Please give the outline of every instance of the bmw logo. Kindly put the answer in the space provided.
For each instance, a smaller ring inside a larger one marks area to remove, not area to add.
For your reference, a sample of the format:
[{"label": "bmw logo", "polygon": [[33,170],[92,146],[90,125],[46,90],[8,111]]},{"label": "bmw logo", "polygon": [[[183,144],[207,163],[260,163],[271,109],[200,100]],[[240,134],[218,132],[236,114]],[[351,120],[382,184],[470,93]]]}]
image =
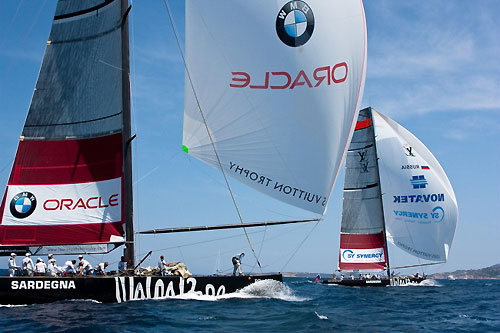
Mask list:
[{"label": "bmw logo", "polygon": [[32,193],[28,192],[21,192],[14,196],[10,203],[10,211],[13,216],[17,218],[25,218],[31,215],[34,211],[36,207],[37,202],[36,198]]},{"label": "bmw logo", "polygon": [[304,45],[311,37],[314,30],[314,16],[310,7],[303,1],[290,1],[284,5],[279,12],[276,21],[276,31],[281,41],[285,44],[291,47],[296,47]]}]

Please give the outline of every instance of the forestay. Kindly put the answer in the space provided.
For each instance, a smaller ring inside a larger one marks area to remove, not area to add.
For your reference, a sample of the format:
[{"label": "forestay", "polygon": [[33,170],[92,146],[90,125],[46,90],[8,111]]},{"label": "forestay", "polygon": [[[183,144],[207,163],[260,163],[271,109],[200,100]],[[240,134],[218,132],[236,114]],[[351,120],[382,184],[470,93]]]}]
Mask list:
[{"label": "forestay", "polygon": [[458,210],[456,198],[451,185],[443,169],[431,152],[427,149],[423,143],[407,130],[392,120],[373,110],[373,116],[375,123],[377,152],[379,157],[379,170],[383,196],[383,204],[388,240],[400,248],[417,257],[433,261],[446,261],[454,235],[458,217]]},{"label": "forestay", "polygon": [[123,242],[123,204],[122,185],[123,181],[122,142],[123,115],[122,86],[122,10],[120,1],[93,0],[89,1],[72,0],[58,2],[50,35],[36,86],[0,211],[0,245],[48,245]]},{"label": "forestay", "polygon": [[214,167],[219,167],[212,140],[225,173],[250,187],[289,204],[320,214],[324,213],[348,140],[352,132],[364,86],[366,61],[366,38],[365,19],[362,1],[352,0],[325,1],[321,0],[300,1],[238,0],[230,1],[199,1],[187,0],[186,5],[186,65],[190,75],[186,74],[183,147],[186,152]]}]

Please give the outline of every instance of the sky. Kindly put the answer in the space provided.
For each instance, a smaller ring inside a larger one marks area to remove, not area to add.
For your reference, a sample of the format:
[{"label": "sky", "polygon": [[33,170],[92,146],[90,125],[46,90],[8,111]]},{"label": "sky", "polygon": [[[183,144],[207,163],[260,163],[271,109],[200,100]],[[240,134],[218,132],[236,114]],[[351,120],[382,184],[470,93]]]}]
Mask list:
[{"label": "sky", "polygon": [[[478,268],[500,263],[500,219],[497,211],[500,206],[500,181],[496,171],[500,169],[500,116],[500,22],[495,16],[500,6],[497,0],[464,1],[419,1],[373,0],[364,2],[367,22],[368,56],[366,80],[362,108],[370,106],[392,118],[417,136],[434,154],[445,170],[455,191],[459,208],[459,221],[447,264],[425,267],[426,273]],[[221,174],[182,152],[184,69],[163,1],[135,1],[131,14],[131,83],[134,133],[138,135],[134,146],[134,214],[136,231],[156,228],[237,223],[238,218]],[[0,188],[6,184],[37,77],[50,29],[56,0],[2,0],[0,8]],[[318,223],[247,229],[264,271],[331,272],[337,268],[343,175],[341,171],[332,194],[324,220]],[[138,236],[136,245],[138,259],[150,250],[155,252],[145,265],[155,265],[159,255],[164,254],[168,260],[185,261],[193,273],[229,272],[232,268],[230,257],[237,252],[250,252],[242,230],[231,230],[149,236]],[[310,213],[276,201],[230,180],[244,220],[250,222],[312,217]],[[183,40],[184,1],[170,0],[175,23]],[[417,262],[390,246],[391,264],[400,265]],[[119,249],[106,256],[90,256],[90,262],[107,260],[114,264],[121,254]],[[242,268],[247,271],[259,272],[251,255],[247,255]],[[6,259],[1,259],[0,267],[6,267]]]}]

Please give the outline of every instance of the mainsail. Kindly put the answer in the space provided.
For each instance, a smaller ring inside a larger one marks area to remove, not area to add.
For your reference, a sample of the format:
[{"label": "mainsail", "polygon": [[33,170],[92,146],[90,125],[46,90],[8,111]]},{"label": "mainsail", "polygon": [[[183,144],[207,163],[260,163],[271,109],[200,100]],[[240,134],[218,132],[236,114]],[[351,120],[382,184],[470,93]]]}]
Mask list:
[{"label": "mainsail", "polygon": [[379,174],[377,163],[377,149],[375,145],[374,128],[370,109],[362,109],[359,114],[355,129],[347,154],[346,160],[340,242],[339,263],[338,268],[342,270],[377,269],[385,269],[387,265],[387,252],[384,229],[384,219],[382,208]]},{"label": "mainsail", "polygon": [[303,1],[235,0],[229,5],[222,1],[207,1],[202,5],[197,1],[187,0],[186,5],[186,75],[183,147],[186,152],[214,167],[221,167],[226,174],[255,189],[279,200],[310,211],[323,214],[356,118],[358,106],[363,94],[366,63],[366,27],[362,1],[327,1],[317,0]]},{"label": "mainsail", "polygon": [[452,187],[442,167],[425,145],[410,132],[389,118],[373,110],[373,115],[376,127],[376,137],[380,176],[382,187],[384,213],[388,240],[405,251],[416,257],[432,261],[446,261],[454,235],[458,218],[458,210],[457,201]]},{"label": "mainsail", "polygon": [[124,81],[123,71],[128,70],[128,64],[123,65],[124,58],[128,63],[128,53],[123,57],[123,47],[128,45],[128,41],[122,41],[123,1],[94,0],[84,1],[58,1],[55,15],[40,72],[0,210],[0,246],[60,245],[123,242],[124,200],[127,195],[124,186],[123,142],[129,138],[124,133],[124,103],[128,81]]}]

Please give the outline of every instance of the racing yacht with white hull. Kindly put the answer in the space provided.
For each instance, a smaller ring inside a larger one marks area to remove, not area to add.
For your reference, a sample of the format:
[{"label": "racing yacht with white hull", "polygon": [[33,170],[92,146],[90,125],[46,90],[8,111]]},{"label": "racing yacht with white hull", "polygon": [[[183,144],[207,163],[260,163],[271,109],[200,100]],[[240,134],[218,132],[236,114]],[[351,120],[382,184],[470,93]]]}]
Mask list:
[{"label": "racing yacht with white hull", "polygon": [[[28,304],[70,299],[92,299],[103,302],[119,302],[142,299],[160,299],[190,292],[207,295],[219,295],[237,290],[261,279],[283,280],[281,274],[230,276],[143,276],[137,274],[134,247],[133,202],[131,147],[135,136],[131,134],[128,15],[131,9],[127,0],[59,0],[38,78],[0,210],[0,252],[5,254],[30,252],[38,254],[106,253],[122,245],[130,274],[120,276],[0,277],[0,304]],[[323,214],[346,146],[363,92],[366,62],[366,31],[362,1],[260,1],[211,1],[209,6],[199,6],[200,0],[187,0],[186,5],[185,49],[179,45],[185,68],[185,90],[183,151],[221,171],[230,192],[229,176],[273,198],[317,214]],[[240,220],[239,224],[146,230],[138,234],[242,228],[278,224],[317,221],[321,218],[287,221],[244,223],[231,193]],[[169,8],[166,1],[166,7],[177,37]],[[337,12],[337,20],[331,20],[329,15]],[[267,24],[255,24],[256,19]],[[264,47],[266,52],[254,52]]]}]

